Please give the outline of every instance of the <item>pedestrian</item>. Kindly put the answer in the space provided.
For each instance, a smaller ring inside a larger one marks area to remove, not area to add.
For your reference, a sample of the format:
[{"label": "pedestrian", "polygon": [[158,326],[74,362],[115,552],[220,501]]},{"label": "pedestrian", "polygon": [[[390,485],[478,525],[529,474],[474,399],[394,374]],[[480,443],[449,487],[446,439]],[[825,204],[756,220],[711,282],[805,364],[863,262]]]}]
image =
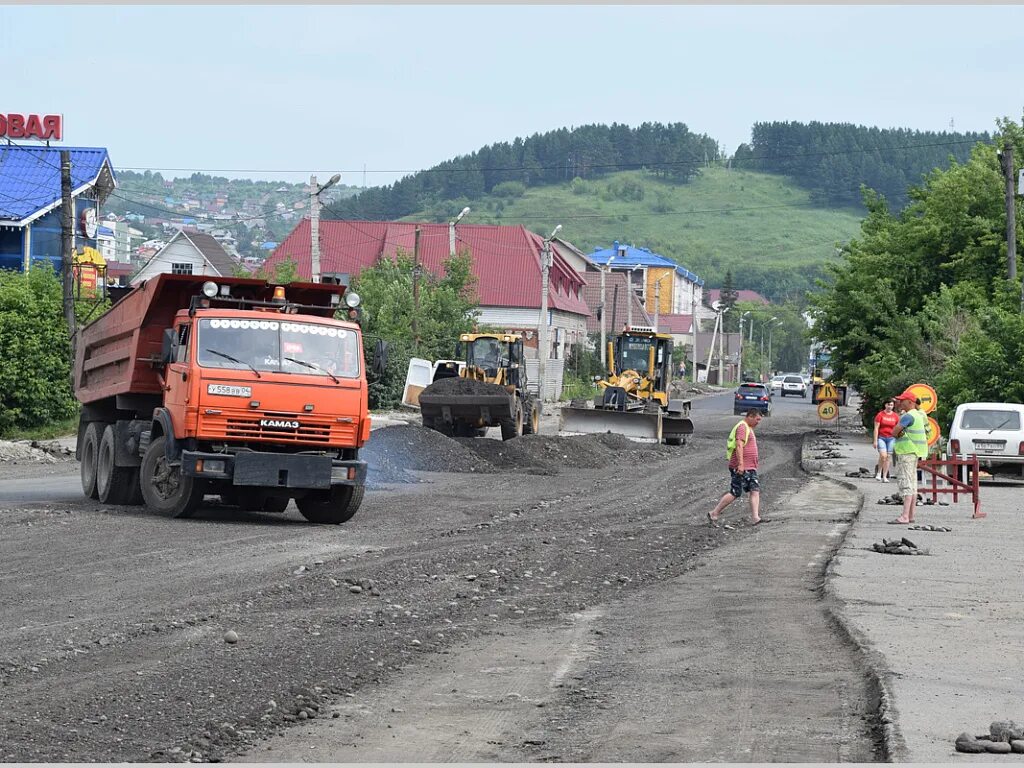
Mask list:
[{"label": "pedestrian", "polygon": [[717,521],[722,511],[745,492],[749,493],[753,526],[768,521],[759,515],[760,489],[758,474],[758,449],[754,430],[763,417],[762,411],[755,409],[751,409],[746,412],[744,419],[735,425],[730,434],[727,443],[727,457],[729,458],[730,488],[721,498],[714,510],[707,513],[707,518],[712,525],[717,525]]},{"label": "pedestrian", "polygon": [[889,471],[891,458],[896,440],[893,434],[893,429],[899,422],[900,416],[895,410],[895,401],[890,398],[884,402],[883,410],[877,413],[874,419],[874,429],[872,445],[878,452],[879,457],[875,477],[875,481],[888,482],[890,478]]},{"label": "pedestrian", "polygon": [[926,416],[916,407],[919,403],[914,393],[908,390],[894,398],[901,415],[898,423],[893,429],[893,435],[896,439],[894,450],[896,463],[898,490],[903,499],[903,512],[896,520],[890,521],[894,524],[909,524],[914,522],[918,489],[917,480],[917,460],[926,458],[928,451],[926,431]]}]

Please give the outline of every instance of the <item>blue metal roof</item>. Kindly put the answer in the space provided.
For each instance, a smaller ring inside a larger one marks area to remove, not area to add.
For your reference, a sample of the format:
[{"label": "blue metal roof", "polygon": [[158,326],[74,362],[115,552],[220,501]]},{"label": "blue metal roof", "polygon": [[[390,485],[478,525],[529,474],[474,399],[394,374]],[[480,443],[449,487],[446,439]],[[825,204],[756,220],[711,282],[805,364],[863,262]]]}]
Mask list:
[{"label": "blue metal roof", "polygon": [[99,235],[114,236],[114,230],[108,227],[104,226],[99,226],[97,231]]},{"label": "blue metal roof", "polygon": [[613,268],[636,266],[670,268],[675,270],[677,274],[703,287],[704,281],[695,274],[663,256],[654,253],[648,248],[629,246],[622,246],[617,242],[610,248],[596,248],[588,257],[597,264],[607,265],[614,255]]},{"label": "blue metal roof", "polygon": [[71,152],[72,189],[74,194],[97,181],[106,165],[108,171],[113,175],[107,150],[103,148],[88,148],[0,145],[0,220],[24,223],[60,203],[61,197],[60,170],[60,153],[62,149]]}]

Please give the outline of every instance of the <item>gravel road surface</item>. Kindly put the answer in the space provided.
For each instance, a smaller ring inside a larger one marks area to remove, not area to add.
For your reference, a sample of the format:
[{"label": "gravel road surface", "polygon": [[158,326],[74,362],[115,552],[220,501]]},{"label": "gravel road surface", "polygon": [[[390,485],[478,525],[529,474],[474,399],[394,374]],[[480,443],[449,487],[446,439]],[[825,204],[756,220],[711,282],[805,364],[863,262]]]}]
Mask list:
[{"label": "gravel road surface", "polygon": [[361,511],[345,526],[310,526],[293,507],[281,515],[244,513],[212,503],[190,521],[155,518],[140,507],[105,507],[74,494],[78,466],[71,460],[36,466],[0,462],[0,579],[5,606],[0,632],[0,756],[6,761],[407,761],[426,762],[535,761],[861,761],[884,758],[877,745],[876,695],[863,659],[829,617],[820,589],[826,565],[853,513],[844,498],[799,470],[800,445],[815,421],[809,401],[782,400],[760,427],[764,513],[774,521],[754,528],[740,503],[726,512],[728,527],[711,528],[703,516],[725,488],[724,442],[734,421],[726,394],[695,403],[696,434],[681,448],[639,445],[614,436],[559,438],[548,433],[509,441],[447,438],[412,425],[375,430],[366,456],[376,467]]}]

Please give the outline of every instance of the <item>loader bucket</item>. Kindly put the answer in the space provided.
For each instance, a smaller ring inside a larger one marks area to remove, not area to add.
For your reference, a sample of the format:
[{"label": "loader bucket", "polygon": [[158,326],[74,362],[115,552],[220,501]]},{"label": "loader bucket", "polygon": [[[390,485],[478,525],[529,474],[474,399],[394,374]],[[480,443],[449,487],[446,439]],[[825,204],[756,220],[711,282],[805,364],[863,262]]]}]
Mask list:
[{"label": "loader bucket", "polygon": [[418,399],[424,424],[443,423],[478,428],[497,426],[503,421],[513,420],[516,399],[506,389],[498,385],[461,378],[451,378],[436,381],[421,392]]},{"label": "loader bucket", "polygon": [[661,443],[663,435],[663,418],[661,412],[647,413],[640,411],[623,411],[567,406],[560,411],[560,434],[569,435],[614,433],[623,435],[637,442]]}]

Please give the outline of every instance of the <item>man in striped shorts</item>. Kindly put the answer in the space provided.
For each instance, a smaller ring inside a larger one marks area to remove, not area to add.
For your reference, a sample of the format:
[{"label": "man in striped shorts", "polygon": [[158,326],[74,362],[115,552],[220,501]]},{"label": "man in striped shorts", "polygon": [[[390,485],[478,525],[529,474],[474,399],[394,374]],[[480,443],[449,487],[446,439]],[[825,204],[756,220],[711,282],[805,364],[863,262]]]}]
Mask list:
[{"label": "man in striped shorts", "polygon": [[739,422],[733,429],[727,445],[727,451],[731,479],[729,491],[723,495],[714,510],[706,514],[711,525],[717,525],[717,521],[722,511],[746,491],[750,498],[753,525],[759,525],[763,520],[759,515],[760,488],[758,474],[758,449],[754,429],[762,420],[762,411],[754,409],[747,411],[743,421]]}]

